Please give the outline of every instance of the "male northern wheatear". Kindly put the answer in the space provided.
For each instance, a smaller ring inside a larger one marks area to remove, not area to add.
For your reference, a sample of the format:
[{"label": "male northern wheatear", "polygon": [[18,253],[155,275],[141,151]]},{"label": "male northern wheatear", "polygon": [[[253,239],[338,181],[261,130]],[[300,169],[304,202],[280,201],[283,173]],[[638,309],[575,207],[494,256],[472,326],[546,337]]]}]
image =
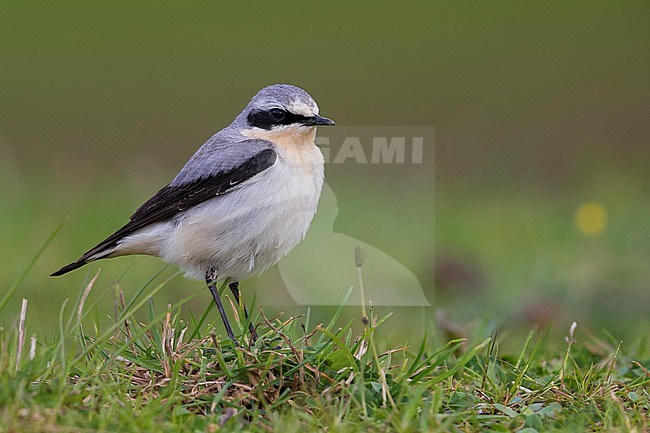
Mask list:
[{"label": "male northern wheatear", "polygon": [[[217,305],[229,337],[235,340],[216,287],[217,279],[231,278],[229,286],[236,301],[240,302],[238,280],[263,272],[276,263],[303,239],[315,214],[324,179],[324,157],[314,143],[317,126],[334,125],[333,121],[319,115],[319,109],[313,98],[303,90],[294,86],[278,84],[266,87],[258,92],[244,110],[231,124],[214,135],[195,153],[171,182],[135,211],[128,223],[75,261],[54,272],[51,276],[59,276],[96,260],[134,254],[154,255],[181,268],[189,277],[205,279]],[[250,325],[251,337],[256,338],[254,328]]]}]

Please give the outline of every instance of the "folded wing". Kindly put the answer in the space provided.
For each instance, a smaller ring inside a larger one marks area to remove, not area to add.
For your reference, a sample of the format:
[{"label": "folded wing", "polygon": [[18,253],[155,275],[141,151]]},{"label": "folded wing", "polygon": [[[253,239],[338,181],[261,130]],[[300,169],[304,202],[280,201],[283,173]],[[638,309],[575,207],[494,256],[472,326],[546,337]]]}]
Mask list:
[{"label": "folded wing", "polygon": [[[89,262],[103,258],[111,254],[122,239],[149,225],[167,220],[179,213],[212,198],[226,194],[238,186],[272,166],[277,159],[277,155],[270,145],[256,140],[252,143],[242,142],[236,144],[241,147],[240,158],[233,159],[233,164],[228,168],[220,167],[219,171],[211,173],[207,164],[202,166],[200,171],[192,167],[198,163],[197,158],[192,158],[176,178],[136,210],[128,223],[86,253],[76,261],[65,266],[50,275],[59,276],[78,268]],[[199,156],[202,149],[194,156]],[[219,156],[212,153],[211,157]]]}]

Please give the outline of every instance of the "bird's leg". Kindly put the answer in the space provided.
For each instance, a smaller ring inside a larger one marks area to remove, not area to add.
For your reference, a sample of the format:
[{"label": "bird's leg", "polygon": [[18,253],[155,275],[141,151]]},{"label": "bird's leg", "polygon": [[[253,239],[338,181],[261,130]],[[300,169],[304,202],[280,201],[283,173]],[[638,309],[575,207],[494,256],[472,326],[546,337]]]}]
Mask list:
[{"label": "bird's leg", "polygon": [[[248,322],[249,316],[248,310],[242,298],[241,302],[240,300],[239,281],[229,283],[229,287],[238,305],[242,305],[241,306],[244,312],[245,318]],[[257,340],[257,335],[254,327],[251,321],[248,324],[249,330],[251,334],[253,343]]]},{"label": "bird's leg", "polygon": [[232,328],[229,322],[218,292],[216,285],[217,274],[214,268],[210,268],[206,273],[205,278],[209,289],[214,299],[220,314],[227,333],[229,337],[235,345],[237,344]]}]

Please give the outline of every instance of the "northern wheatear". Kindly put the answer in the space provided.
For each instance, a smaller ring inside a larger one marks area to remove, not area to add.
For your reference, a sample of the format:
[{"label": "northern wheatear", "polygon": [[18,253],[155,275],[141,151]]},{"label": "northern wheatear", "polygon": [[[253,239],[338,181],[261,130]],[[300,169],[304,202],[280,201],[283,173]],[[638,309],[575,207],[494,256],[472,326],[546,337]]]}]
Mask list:
[{"label": "northern wheatear", "polygon": [[[137,209],[128,223],[75,261],[54,272],[51,276],[59,276],[96,260],[134,254],[154,255],[181,268],[189,277],[205,279],[215,301],[229,337],[236,340],[222,304],[216,285],[217,279],[230,278],[229,286],[236,301],[240,303],[239,280],[263,272],[276,263],[303,239],[316,212],[324,179],[324,156],[314,143],[317,126],[335,125],[333,121],[319,115],[319,109],[313,98],[303,90],[295,86],[279,84],[261,89],[231,124],[214,135],[198,149],[173,180]],[[251,323],[250,331],[254,340],[257,336]],[[247,318],[249,313],[241,302]]]}]

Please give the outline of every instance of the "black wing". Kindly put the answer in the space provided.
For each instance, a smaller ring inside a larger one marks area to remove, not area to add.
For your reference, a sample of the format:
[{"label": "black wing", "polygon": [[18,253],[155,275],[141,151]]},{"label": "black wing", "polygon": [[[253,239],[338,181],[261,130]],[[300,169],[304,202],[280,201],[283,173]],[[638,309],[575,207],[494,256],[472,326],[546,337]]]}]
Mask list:
[{"label": "black wing", "polygon": [[235,168],[179,185],[167,185],[136,210],[127,224],[92,249],[87,252],[79,259],[55,272],[50,276],[59,276],[84,265],[89,262],[104,257],[99,254],[106,250],[109,255],[121,239],[151,224],[170,219],[178,213],[214,197],[225,194],[240,184],[265,170],[274,164],[277,158],[275,151],[271,149],[264,149]]}]

